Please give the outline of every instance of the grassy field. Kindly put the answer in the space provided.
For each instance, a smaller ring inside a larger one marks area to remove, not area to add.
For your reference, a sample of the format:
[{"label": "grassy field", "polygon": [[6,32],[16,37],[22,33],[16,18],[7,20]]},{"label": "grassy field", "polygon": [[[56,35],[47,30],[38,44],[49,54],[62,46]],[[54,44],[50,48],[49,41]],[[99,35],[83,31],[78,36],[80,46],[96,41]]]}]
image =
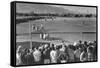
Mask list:
[{"label": "grassy field", "polygon": [[[32,24],[43,24],[44,28],[47,30],[48,30],[48,32],[58,32],[58,34],[52,33],[50,35],[50,37],[63,38],[61,39],[67,40],[73,42],[80,40],[82,40],[91,41],[96,40],[96,33],[90,34],[92,33],[87,34],[83,34],[80,32],[96,32],[96,19],[94,18],[57,18],[54,20],[48,19],[47,21],[43,20],[31,21],[30,24],[31,22],[31,26],[30,28],[32,28]],[[16,25],[16,35],[17,33],[16,41],[17,45],[21,44],[22,45],[25,47],[28,47],[28,49],[30,44],[29,41],[34,41],[33,42],[33,46],[37,46],[39,45],[34,43],[39,42],[52,42],[50,41],[45,41],[41,39],[40,40],[40,35],[38,34],[32,34],[32,39],[30,40],[30,37],[28,33],[29,33],[29,26],[29,22],[25,22],[27,23],[21,23]],[[60,33],[62,32],[67,32],[65,33]],[[66,33],[69,32],[71,33]],[[31,30],[32,32],[32,29]]]}]

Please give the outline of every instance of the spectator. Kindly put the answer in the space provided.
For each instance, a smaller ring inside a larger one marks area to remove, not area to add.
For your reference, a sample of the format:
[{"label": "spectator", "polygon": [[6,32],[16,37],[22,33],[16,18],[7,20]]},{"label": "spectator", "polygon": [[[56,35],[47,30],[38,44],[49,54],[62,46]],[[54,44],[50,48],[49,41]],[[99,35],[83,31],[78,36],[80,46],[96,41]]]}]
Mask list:
[{"label": "spectator", "polygon": [[74,62],[74,50],[70,48],[70,44],[67,49],[68,53],[68,62]]},{"label": "spectator", "polygon": [[92,48],[91,46],[87,48],[88,57],[88,61],[93,61],[93,50],[94,52],[93,46]]},{"label": "spectator", "polygon": [[39,48],[35,48],[33,54],[34,60],[36,64],[40,64],[41,58],[41,52],[37,49]]},{"label": "spectator", "polygon": [[63,45],[62,48],[59,49],[59,54],[58,58],[61,64],[62,63],[66,63],[68,60],[68,54],[64,51],[66,50],[66,46]]},{"label": "spectator", "polygon": [[71,44],[72,45],[68,44],[64,44],[64,41],[63,44],[57,45],[51,44],[50,42],[50,46],[48,43],[44,45],[41,45],[42,43],[39,45],[41,46],[32,47],[32,49],[24,48],[20,45],[16,50],[16,65],[22,65],[37,64],[43,64],[58,63],[62,63],[73,62],[77,62],[92,61],[96,61],[97,59],[97,45],[96,41],[92,42],[88,42],[87,44],[87,40],[86,42],[85,40],[83,44],[81,40],[80,39],[79,43],[74,43],[73,45]]},{"label": "spectator", "polygon": [[22,46],[20,46],[22,45],[18,46],[16,53],[16,65],[18,65],[22,64],[21,56],[22,54]]},{"label": "spectator", "polygon": [[75,57],[75,62],[79,62],[80,60],[80,56],[82,51],[80,47],[77,49],[76,49],[74,53]]},{"label": "spectator", "polygon": [[50,63],[50,51],[51,51],[48,44],[46,44],[44,50],[43,54],[44,56],[44,64],[46,64]]},{"label": "spectator", "polygon": [[88,56],[86,48],[84,48],[84,49],[80,56],[80,61],[83,62],[88,60]]},{"label": "spectator", "polygon": [[52,50],[50,52],[51,63],[57,63],[57,55],[58,57],[57,51],[59,51],[55,49],[57,48],[52,47]]}]

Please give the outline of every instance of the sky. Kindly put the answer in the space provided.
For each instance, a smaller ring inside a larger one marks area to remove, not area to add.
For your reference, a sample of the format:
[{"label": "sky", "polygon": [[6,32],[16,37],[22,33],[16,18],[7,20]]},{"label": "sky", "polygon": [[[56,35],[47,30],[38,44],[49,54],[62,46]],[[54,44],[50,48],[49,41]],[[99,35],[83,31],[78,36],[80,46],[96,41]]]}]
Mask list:
[{"label": "sky", "polygon": [[66,6],[54,5],[50,5],[53,7],[59,7],[73,11],[79,12],[82,13],[91,13],[96,14],[96,8],[94,7],[86,7],[74,6]]},{"label": "sky", "polygon": [[[96,14],[96,8],[95,7],[65,6],[64,5],[30,4],[29,3],[17,3],[17,11],[21,11],[21,12],[31,12],[31,11],[36,11],[36,12],[44,12],[45,13],[46,10],[47,12],[52,12],[53,11],[53,12],[57,12],[60,13],[61,12],[62,13],[62,12],[67,12],[68,11],[68,12],[85,13],[87,14],[88,13]],[[38,10],[38,11],[37,11]]]}]

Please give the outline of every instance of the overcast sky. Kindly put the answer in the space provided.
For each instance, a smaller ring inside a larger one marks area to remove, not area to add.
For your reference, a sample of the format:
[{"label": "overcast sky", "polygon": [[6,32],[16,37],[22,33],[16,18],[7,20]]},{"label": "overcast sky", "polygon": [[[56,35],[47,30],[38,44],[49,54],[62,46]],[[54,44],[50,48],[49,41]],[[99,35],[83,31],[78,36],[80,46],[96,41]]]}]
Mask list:
[{"label": "overcast sky", "polygon": [[73,11],[79,12],[82,13],[91,13],[96,14],[96,8],[94,7],[86,7],[74,6],[67,6],[55,5],[50,5],[53,7],[59,7]]},{"label": "overcast sky", "polygon": [[[47,4],[29,4],[29,3],[17,3],[16,7],[18,7],[16,8],[17,9],[17,11],[21,11],[21,12],[31,12],[31,11],[37,11],[37,10],[41,12],[49,11],[48,12],[55,11],[55,12],[58,12],[59,13],[65,11],[65,12],[69,11],[70,12],[72,11],[72,12],[76,12],[76,13],[92,13],[92,14],[96,14],[96,8],[95,7],[80,7],[80,6],[47,5]],[[57,8],[56,8],[57,7]],[[59,10],[60,10],[60,11]],[[59,11],[59,12],[58,11]]]}]

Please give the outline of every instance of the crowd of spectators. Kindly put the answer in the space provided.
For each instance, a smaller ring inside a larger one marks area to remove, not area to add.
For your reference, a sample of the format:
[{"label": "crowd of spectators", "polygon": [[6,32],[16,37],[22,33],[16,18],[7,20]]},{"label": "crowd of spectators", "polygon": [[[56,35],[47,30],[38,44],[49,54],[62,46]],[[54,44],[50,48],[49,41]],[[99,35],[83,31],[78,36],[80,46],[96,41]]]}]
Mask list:
[{"label": "crowd of spectators", "polygon": [[91,42],[89,41],[84,41],[78,40],[80,41],[76,43],[76,42],[72,44],[67,44],[63,43],[59,45],[54,44],[52,43],[48,44],[44,44],[37,47],[33,46],[31,49],[25,48],[22,47],[24,46],[19,45],[17,49],[16,50],[16,65],[27,65],[42,64],[46,64],[59,63],[63,63],[78,62],[92,61],[96,61],[97,59],[97,42],[95,41]]}]

